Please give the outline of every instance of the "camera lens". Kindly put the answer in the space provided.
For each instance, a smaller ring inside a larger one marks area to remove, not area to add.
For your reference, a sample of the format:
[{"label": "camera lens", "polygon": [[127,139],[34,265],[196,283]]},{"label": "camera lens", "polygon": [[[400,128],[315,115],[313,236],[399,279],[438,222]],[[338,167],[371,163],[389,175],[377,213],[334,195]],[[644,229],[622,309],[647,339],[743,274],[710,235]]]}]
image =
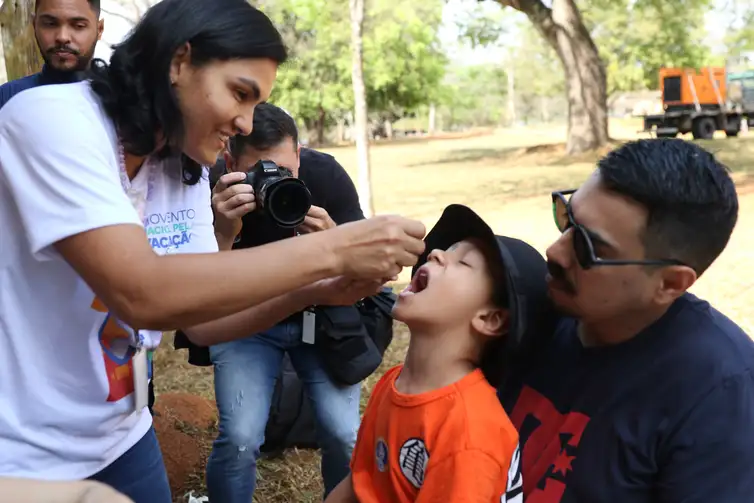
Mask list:
[{"label": "camera lens", "polygon": [[286,178],[278,181],[268,188],[265,207],[271,218],[281,227],[296,227],[302,223],[311,206],[311,195],[308,189],[300,180],[292,178]]}]

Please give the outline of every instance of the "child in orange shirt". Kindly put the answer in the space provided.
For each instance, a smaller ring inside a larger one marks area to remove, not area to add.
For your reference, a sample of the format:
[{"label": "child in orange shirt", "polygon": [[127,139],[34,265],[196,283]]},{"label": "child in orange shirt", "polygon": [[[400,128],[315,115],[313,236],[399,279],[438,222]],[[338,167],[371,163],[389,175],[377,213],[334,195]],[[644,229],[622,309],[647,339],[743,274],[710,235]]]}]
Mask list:
[{"label": "child in orange shirt", "polygon": [[426,251],[415,268],[411,284],[400,294],[392,315],[409,326],[411,337],[405,363],[389,370],[375,386],[362,421],[351,461],[351,473],[329,496],[325,503],[507,503],[523,502],[518,434],[506,414],[491,383],[498,383],[502,359],[511,342],[522,340],[528,323],[539,314],[533,306],[547,302],[545,277],[547,270],[542,256],[529,245],[517,239],[495,236],[489,226],[469,208],[457,204],[447,207],[437,224],[426,237]]}]

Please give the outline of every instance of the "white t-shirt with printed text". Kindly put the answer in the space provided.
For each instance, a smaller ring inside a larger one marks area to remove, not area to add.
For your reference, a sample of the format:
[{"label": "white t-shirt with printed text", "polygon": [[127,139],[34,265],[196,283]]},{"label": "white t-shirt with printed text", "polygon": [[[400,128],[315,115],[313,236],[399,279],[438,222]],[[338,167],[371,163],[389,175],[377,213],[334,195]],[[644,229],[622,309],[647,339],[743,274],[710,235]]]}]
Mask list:
[{"label": "white t-shirt with printed text", "polygon": [[[117,138],[114,129],[87,82],[34,88],[15,96],[0,112],[0,476],[30,477],[51,480],[71,480],[89,477],[111,464],[144,436],[152,424],[147,408],[134,412],[132,366],[119,348],[118,339],[123,333],[90,288],[56,252],[53,244],[67,237],[96,228],[121,224],[143,225],[152,248],[159,254],[218,251],[212,227],[209,183],[206,175],[193,187],[183,184],[179,167],[164,161],[157,171],[142,223],[120,182]],[[133,180],[133,185],[146,184],[147,170],[142,169]],[[150,287],[159,290],[158,282]]]}]

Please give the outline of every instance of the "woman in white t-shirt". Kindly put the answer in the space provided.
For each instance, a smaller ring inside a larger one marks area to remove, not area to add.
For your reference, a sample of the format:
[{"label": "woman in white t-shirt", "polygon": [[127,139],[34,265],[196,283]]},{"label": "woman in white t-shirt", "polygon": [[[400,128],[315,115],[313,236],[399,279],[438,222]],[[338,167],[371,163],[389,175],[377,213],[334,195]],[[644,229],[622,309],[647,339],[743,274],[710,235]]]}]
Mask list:
[{"label": "woman in white t-shirt", "polygon": [[[244,324],[250,334],[314,303],[350,303],[411,264],[424,252],[422,223],[397,217],[379,217],[252,249],[218,253],[213,235],[209,188],[202,166],[212,164],[230,135],[250,133],[255,105],[269,97],[279,64],[287,59],[283,42],[268,18],[243,0],[164,0],[151,8],[125,41],[114,48],[110,64],[95,63],[90,82],[35,88],[15,96],[0,111],[0,376],[0,477],[35,478],[54,481],[93,479],[114,487],[138,503],[168,503],[171,499],[163,462],[146,407],[147,352],[159,343],[160,331],[179,328],[201,346],[217,342],[227,326]],[[255,204],[249,186],[237,185],[237,202]]]}]

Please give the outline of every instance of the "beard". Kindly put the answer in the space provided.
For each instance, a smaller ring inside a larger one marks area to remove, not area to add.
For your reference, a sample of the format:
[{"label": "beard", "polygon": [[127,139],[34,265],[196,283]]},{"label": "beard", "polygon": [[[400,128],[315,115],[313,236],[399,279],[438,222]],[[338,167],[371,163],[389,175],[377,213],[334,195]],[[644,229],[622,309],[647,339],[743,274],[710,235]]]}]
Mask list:
[{"label": "beard", "polygon": [[[88,69],[94,54],[96,43],[90,49],[83,53],[80,51],[67,45],[57,45],[50,47],[46,50],[42,50],[37,39],[37,44],[44,61],[46,65],[60,72],[71,73],[80,72]],[[73,65],[63,63],[61,59],[55,53],[62,52],[66,54],[70,54],[75,60]]]}]

